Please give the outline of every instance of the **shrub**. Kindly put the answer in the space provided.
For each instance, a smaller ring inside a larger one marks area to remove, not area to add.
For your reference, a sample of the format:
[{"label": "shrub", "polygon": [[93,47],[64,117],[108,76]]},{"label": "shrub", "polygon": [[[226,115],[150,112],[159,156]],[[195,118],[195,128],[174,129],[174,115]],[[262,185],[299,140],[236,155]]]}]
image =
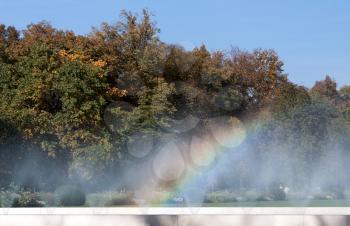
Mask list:
[{"label": "shrub", "polygon": [[318,200],[332,200],[336,199],[336,195],[328,193],[319,193],[315,194],[311,196],[313,198],[311,199]]},{"label": "shrub", "polygon": [[[178,205],[176,206],[180,205],[182,206],[189,202],[188,201],[184,196],[178,195],[173,195],[173,196],[169,198],[166,202],[166,204],[171,205]],[[198,204],[196,203],[191,203],[191,205]]]},{"label": "shrub", "polygon": [[55,207],[58,205],[58,201],[56,196],[55,195],[55,194],[48,192],[44,193],[40,193],[40,200],[46,205],[44,206]]},{"label": "shrub", "polygon": [[56,192],[56,194],[58,198],[58,205],[63,206],[81,206],[85,204],[86,198],[85,193],[79,188],[75,186],[66,186],[59,188]]},{"label": "shrub", "polygon": [[344,186],[343,186],[340,184],[335,183],[335,184],[330,185],[326,186],[325,190],[329,191],[333,195],[335,199],[344,199],[345,197],[345,190]]},{"label": "shrub", "polygon": [[97,207],[105,206],[105,203],[110,199],[110,195],[108,193],[104,192],[105,193],[91,193],[87,195],[86,199],[86,203],[88,206]]},{"label": "shrub", "polygon": [[12,207],[43,207],[44,205],[44,203],[39,200],[39,196],[37,194],[29,192],[24,192],[20,194],[20,197],[18,197],[13,200]]},{"label": "shrub", "polygon": [[284,191],[280,189],[274,189],[276,190],[272,190],[271,193],[273,200],[278,201],[282,200],[286,200],[286,195]]},{"label": "shrub", "polygon": [[111,199],[106,202],[105,205],[106,206],[123,206],[134,205],[136,204],[134,200],[134,194],[129,192],[125,192],[127,193],[113,193]]},{"label": "shrub", "polygon": [[167,197],[171,197],[172,195],[172,193],[167,191],[152,191],[146,198],[146,202],[153,204],[158,204],[163,202],[166,196]]},{"label": "shrub", "polygon": [[8,188],[4,189],[3,187],[0,191],[1,207],[11,207],[13,203],[13,200],[20,197],[19,193],[21,192],[18,186],[11,184]]},{"label": "shrub", "polygon": [[238,201],[235,194],[225,191],[221,191],[217,192],[214,192],[206,194],[204,201],[206,203],[223,203],[236,202]]},{"label": "shrub", "polygon": [[11,207],[13,202],[16,198],[21,197],[17,194],[12,192],[1,192],[1,207]]},{"label": "shrub", "polygon": [[260,193],[256,192],[258,191],[251,190],[249,191],[244,192],[243,198],[242,199],[246,201],[250,201],[252,202],[256,201],[259,197]]},{"label": "shrub", "polygon": [[90,206],[120,206],[131,205],[135,205],[136,203],[134,200],[134,194],[129,192],[106,192],[102,193],[94,193],[87,195],[87,204]]},{"label": "shrub", "polygon": [[285,200],[286,200],[286,194],[284,190],[282,185],[278,183],[274,183],[270,185],[269,193],[270,193],[272,199],[276,201]]},{"label": "shrub", "polygon": [[272,201],[273,199],[268,196],[263,195],[259,196],[256,200],[257,202]]}]

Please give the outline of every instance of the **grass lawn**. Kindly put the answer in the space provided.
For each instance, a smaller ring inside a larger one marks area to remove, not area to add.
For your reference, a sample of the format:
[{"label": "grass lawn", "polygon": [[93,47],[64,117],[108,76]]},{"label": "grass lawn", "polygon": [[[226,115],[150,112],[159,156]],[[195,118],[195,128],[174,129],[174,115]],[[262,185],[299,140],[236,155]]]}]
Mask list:
[{"label": "grass lawn", "polygon": [[208,207],[350,207],[350,200],[311,200],[307,201],[271,201],[249,202],[241,202],[221,203],[205,203],[201,206]]},{"label": "grass lawn", "polygon": [[[237,202],[215,203],[207,203],[199,204],[195,203],[182,205],[183,204],[162,204],[146,205],[142,207],[184,207],[184,208],[189,207],[350,207],[350,200],[312,200],[306,201],[300,200],[295,200],[293,201],[265,201],[249,202],[251,201],[243,202]],[[134,207],[140,207],[135,205]],[[118,206],[111,206],[114,207],[118,207]],[[124,206],[119,206],[120,207]],[[134,206],[129,206],[132,207]]]}]

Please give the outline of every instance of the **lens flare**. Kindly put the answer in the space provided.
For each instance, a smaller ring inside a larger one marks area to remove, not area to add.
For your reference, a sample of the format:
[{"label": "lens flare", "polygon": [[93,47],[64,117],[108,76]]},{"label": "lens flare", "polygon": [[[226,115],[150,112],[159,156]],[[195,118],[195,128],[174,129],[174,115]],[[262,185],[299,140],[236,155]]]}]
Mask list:
[{"label": "lens flare", "polygon": [[148,155],[151,151],[153,147],[153,139],[150,135],[141,133],[142,132],[137,132],[130,136],[130,137],[127,143],[127,148],[129,153],[133,156],[137,158],[142,158]]},{"label": "lens flare", "polygon": [[232,117],[216,117],[218,118],[214,118],[209,121],[209,125],[211,132],[213,136],[219,144],[227,148],[234,148],[242,144],[247,136],[246,131],[246,130],[243,124],[239,119]]},{"label": "lens flare", "polygon": [[208,138],[200,138],[196,136],[195,135],[192,139],[191,143],[190,152],[191,158],[194,164],[201,167],[210,165],[214,160],[216,155],[216,151],[214,146],[210,139]]},{"label": "lens flare", "polygon": [[161,148],[157,155],[155,157],[153,163],[153,169],[156,176],[161,180],[166,181],[170,181],[178,179],[183,173],[185,170],[185,162],[182,154],[179,147],[178,147],[174,141],[172,141],[168,143],[162,148]]},{"label": "lens flare", "polygon": [[188,115],[187,117],[178,120],[174,119],[169,120],[168,125],[163,127],[167,132],[178,133],[178,134],[181,133],[188,131],[196,127],[199,122],[199,120],[198,118],[191,115]]}]

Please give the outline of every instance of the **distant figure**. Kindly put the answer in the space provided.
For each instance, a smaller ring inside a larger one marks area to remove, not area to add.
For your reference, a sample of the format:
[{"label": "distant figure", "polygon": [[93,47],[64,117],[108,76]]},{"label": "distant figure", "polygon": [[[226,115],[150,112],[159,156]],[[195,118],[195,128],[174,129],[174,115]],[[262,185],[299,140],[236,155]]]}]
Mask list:
[{"label": "distant figure", "polygon": [[286,186],[285,186],[282,184],[281,183],[279,188],[286,194],[288,194],[290,190],[290,188]]},{"label": "distant figure", "polygon": [[172,199],[177,203],[183,203],[184,201],[184,197],[178,196],[176,196]]},{"label": "distant figure", "polygon": [[284,190],[285,194],[288,194],[290,190],[290,188],[286,186],[285,188],[284,186]]},{"label": "distant figure", "polygon": [[172,204],[181,205],[185,204],[185,198],[183,196],[179,195],[176,195],[172,197],[171,202]]}]

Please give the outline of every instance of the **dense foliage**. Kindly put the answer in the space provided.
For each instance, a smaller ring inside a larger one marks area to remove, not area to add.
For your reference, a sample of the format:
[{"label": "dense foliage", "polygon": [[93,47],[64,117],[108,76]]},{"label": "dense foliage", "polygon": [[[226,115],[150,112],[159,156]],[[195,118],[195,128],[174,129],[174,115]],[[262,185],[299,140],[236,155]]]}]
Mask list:
[{"label": "dense foliage", "polygon": [[[268,189],[272,183],[292,184],[301,188],[314,183],[336,190],[348,186],[348,160],[350,109],[350,87],[344,87],[338,90],[335,82],[328,76],[310,89],[293,84],[283,71],[283,63],[274,51],[259,49],[249,52],[233,49],[228,52],[209,52],[204,45],[188,52],[180,46],[163,43],[158,37],[158,31],[146,10],[140,19],[127,11],[122,14],[122,20],[114,25],[103,24],[85,36],[77,35],[70,31],[57,30],[45,22],[30,25],[23,31],[0,25],[0,187],[6,187],[13,182],[29,190],[54,190],[68,180],[72,182],[83,181],[99,187],[99,181],[108,180],[126,165],[139,161],[125,149],[136,133],[140,137],[152,137],[154,147],[165,137],[187,138],[191,134],[200,134],[207,130],[208,120],[220,116],[232,116],[249,125],[251,121],[259,120],[259,128],[253,127],[254,135],[247,138],[247,155],[235,160],[215,182],[217,189],[225,188],[262,187]],[[179,132],[170,131],[171,125],[190,116],[196,117],[199,121],[194,129]],[[318,172],[323,172],[324,178],[318,182],[309,180]],[[254,184],[258,177],[268,178],[263,184]],[[24,197],[19,197],[18,203],[27,202]],[[112,177],[117,183],[119,178]],[[280,173],[271,175],[271,171]],[[336,174],[337,180],[332,182]]]}]

